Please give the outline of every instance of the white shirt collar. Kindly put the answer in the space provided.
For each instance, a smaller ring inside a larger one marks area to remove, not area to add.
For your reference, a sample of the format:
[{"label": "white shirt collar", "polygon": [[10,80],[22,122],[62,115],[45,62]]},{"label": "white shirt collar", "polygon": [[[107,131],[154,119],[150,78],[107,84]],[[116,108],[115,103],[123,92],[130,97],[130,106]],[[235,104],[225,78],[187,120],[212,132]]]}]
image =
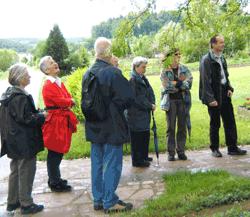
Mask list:
[{"label": "white shirt collar", "polygon": [[52,83],[56,83],[60,88],[61,86],[61,79],[58,77],[49,76],[48,74],[47,79],[48,81],[49,79]]}]

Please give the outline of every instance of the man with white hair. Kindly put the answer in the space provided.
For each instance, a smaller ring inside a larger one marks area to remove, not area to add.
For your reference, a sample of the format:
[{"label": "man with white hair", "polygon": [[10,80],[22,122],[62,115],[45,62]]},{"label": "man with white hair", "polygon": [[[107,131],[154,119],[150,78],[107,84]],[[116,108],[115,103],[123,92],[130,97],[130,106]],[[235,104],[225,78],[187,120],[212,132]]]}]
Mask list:
[{"label": "man with white hair", "polygon": [[[86,82],[93,74],[98,80],[100,91],[105,104],[106,112],[104,120],[91,121],[85,115],[86,123],[85,121],[86,140],[91,142],[91,171],[92,191],[95,210],[102,210],[106,213],[117,211],[127,211],[132,209],[132,204],[121,201],[115,193],[121,176],[122,167],[123,143],[128,142],[129,140],[129,136],[128,129],[124,115],[124,110],[130,106],[135,98],[127,80],[122,76],[122,72],[118,68],[113,66],[111,62],[112,57],[110,40],[101,37],[96,40],[95,45],[96,61],[88,70],[83,77],[82,86],[83,86],[82,95],[83,96]],[[81,104],[85,103],[83,99]]]}]

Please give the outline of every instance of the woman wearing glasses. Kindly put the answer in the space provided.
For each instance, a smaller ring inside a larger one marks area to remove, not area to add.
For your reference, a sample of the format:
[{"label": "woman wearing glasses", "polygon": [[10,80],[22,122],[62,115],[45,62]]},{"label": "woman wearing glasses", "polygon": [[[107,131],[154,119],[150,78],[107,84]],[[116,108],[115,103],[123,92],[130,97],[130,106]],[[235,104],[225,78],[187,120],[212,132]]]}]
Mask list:
[{"label": "woman wearing glasses", "polygon": [[[187,160],[187,156],[185,154],[185,147],[187,130],[186,126],[188,120],[190,120],[189,115],[189,111],[191,104],[191,98],[190,91],[192,84],[192,76],[188,68],[180,63],[181,54],[179,48],[173,48],[167,52],[164,56],[162,60],[163,66],[163,70],[161,74],[162,90],[162,97],[161,108],[166,111],[167,129],[167,139],[168,161],[175,161],[175,154],[177,151],[178,158],[181,160]],[[176,122],[177,124],[177,135],[176,132]]]}]

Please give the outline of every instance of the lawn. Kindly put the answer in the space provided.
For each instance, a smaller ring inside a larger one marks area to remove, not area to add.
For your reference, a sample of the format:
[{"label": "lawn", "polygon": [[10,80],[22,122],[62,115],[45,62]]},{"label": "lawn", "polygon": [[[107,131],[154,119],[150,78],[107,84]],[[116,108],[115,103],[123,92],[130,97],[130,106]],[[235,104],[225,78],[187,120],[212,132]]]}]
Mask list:
[{"label": "lawn", "polygon": [[[121,215],[118,217],[151,217],[155,216],[160,217],[169,217],[196,216],[209,217],[213,216],[215,217],[230,216],[234,217],[239,216],[250,216],[248,215],[242,215],[243,213],[239,204],[228,208],[224,213],[220,212],[217,213],[216,208],[223,205],[230,205],[250,199],[250,190],[249,179],[232,175],[224,171],[211,171],[194,173],[185,171],[181,171],[173,174],[168,174],[164,176],[165,188],[166,189],[164,193],[156,199],[146,201],[144,208]],[[211,211],[208,216],[202,211],[209,209]]]},{"label": "lawn", "polygon": [[[192,102],[191,115],[192,127],[191,138],[187,140],[186,148],[190,150],[205,148],[209,148],[209,119],[206,106],[202,105],[198,98],[198,92],[199,74],[196,70],[193,74],[194,79],[193,84],[192,91]],[[237,114],[237,109],[239,105],[242,105],[245,100],[245,98],[250,96],[250,87],[249,83],[250,77],[250,66],[245,67],[233,68],[229,68],[230,78],[231,82],[235,90],[233,97],[233,101],[235,112],[236,119],[238,130],[238,144],[250,144],[250,138],[249,134],[250,130],[250,125],[249,120],[244,119],[240,118]],[[157,100],[157,109],[155,114],[158,131],[159,143],[159,148],[161,152],[166,152],[166,128],[165,113],[159,109],[160,97],[160,80],[158,75],[152,75],[148,77],[150,82],[153,87]],[[73,135],[72,145],[69,153],[65,155],[65,159],[72,159],[76,158],[89,156],[90,150],[90,144],[85,141],[84,128],[82,124],[78,124],[78,132]],[[220,142],[223,147],[225,145],[224,132],[221,128],[220,135]],[[153,139],[151,134],[150,151],[153,151]],[[44,159],[45,154],[44,152],[39,154],[39,159]],[[129,145],[128,148],[129,151]]]}]

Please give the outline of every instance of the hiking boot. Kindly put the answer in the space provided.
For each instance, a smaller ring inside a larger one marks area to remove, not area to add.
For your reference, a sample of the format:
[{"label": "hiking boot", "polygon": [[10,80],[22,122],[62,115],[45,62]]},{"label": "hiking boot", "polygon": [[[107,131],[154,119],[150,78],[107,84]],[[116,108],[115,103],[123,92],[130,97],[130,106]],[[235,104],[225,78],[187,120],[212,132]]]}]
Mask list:
[{"label": "hiking boot", "polygon": [[21,206],[20,202],[18,202],[14,204],[7,204],[7,206],[6,210],[10,212],[14,211],[15,210]]},{"label": "hiking boot", "polygon": [[36,204],[32,203],[34,204],[29,205],[31,206],[21,207],[21,214],[34,214],[43,210],[45,208],[43,207],[45,206]]},{"label": "hiking boot", "polygon": [[247,151],[245,150],[243,150],[238,147],[232,150],[228,150],[228,155],[246,155],[247,153]]},{"label": "hiking boot", "polygon": [[220,149],[214,149],[216,150],[212,150],[212,156],[217,158],[222,157],[222,153],[218,150]]},{"label": "hiking boot", "polygon": [[146,160],[139,162],[132,162],[132,166],[135,167],[149,167],[150,166],[150,162],[148,161],[144,161]]},{"label": "hiking boot", "polygon": [[173,155],[168,155],[168,161],[175,161],[175,156]]},{"label": "hiking boot", "polygon": [[180,153],[179,155],[178,153],[178,158],[179,160],[183,160],[183,161],[187,160],[187,155],[186,157],[185,153]]},{"label": "hiking boot", "polygon": [[103,204],[94,204],[94,210],[96,211],[103,210]]},{"label": "hiking boot", "polygon": [[49,184],[49,186],[52,192],[70,192],[72,189],[73,188],[69,185],[62,183],[64,182],[60,182],[56,184]]},{"label": "hiking boot", "polygon": [[120,200],[118,200],[118,202],[113,206],[107,209],[104,209],[104,213],[122,212],[129,211],[133,208],[133,205],[130,203],[126,203]]}]

